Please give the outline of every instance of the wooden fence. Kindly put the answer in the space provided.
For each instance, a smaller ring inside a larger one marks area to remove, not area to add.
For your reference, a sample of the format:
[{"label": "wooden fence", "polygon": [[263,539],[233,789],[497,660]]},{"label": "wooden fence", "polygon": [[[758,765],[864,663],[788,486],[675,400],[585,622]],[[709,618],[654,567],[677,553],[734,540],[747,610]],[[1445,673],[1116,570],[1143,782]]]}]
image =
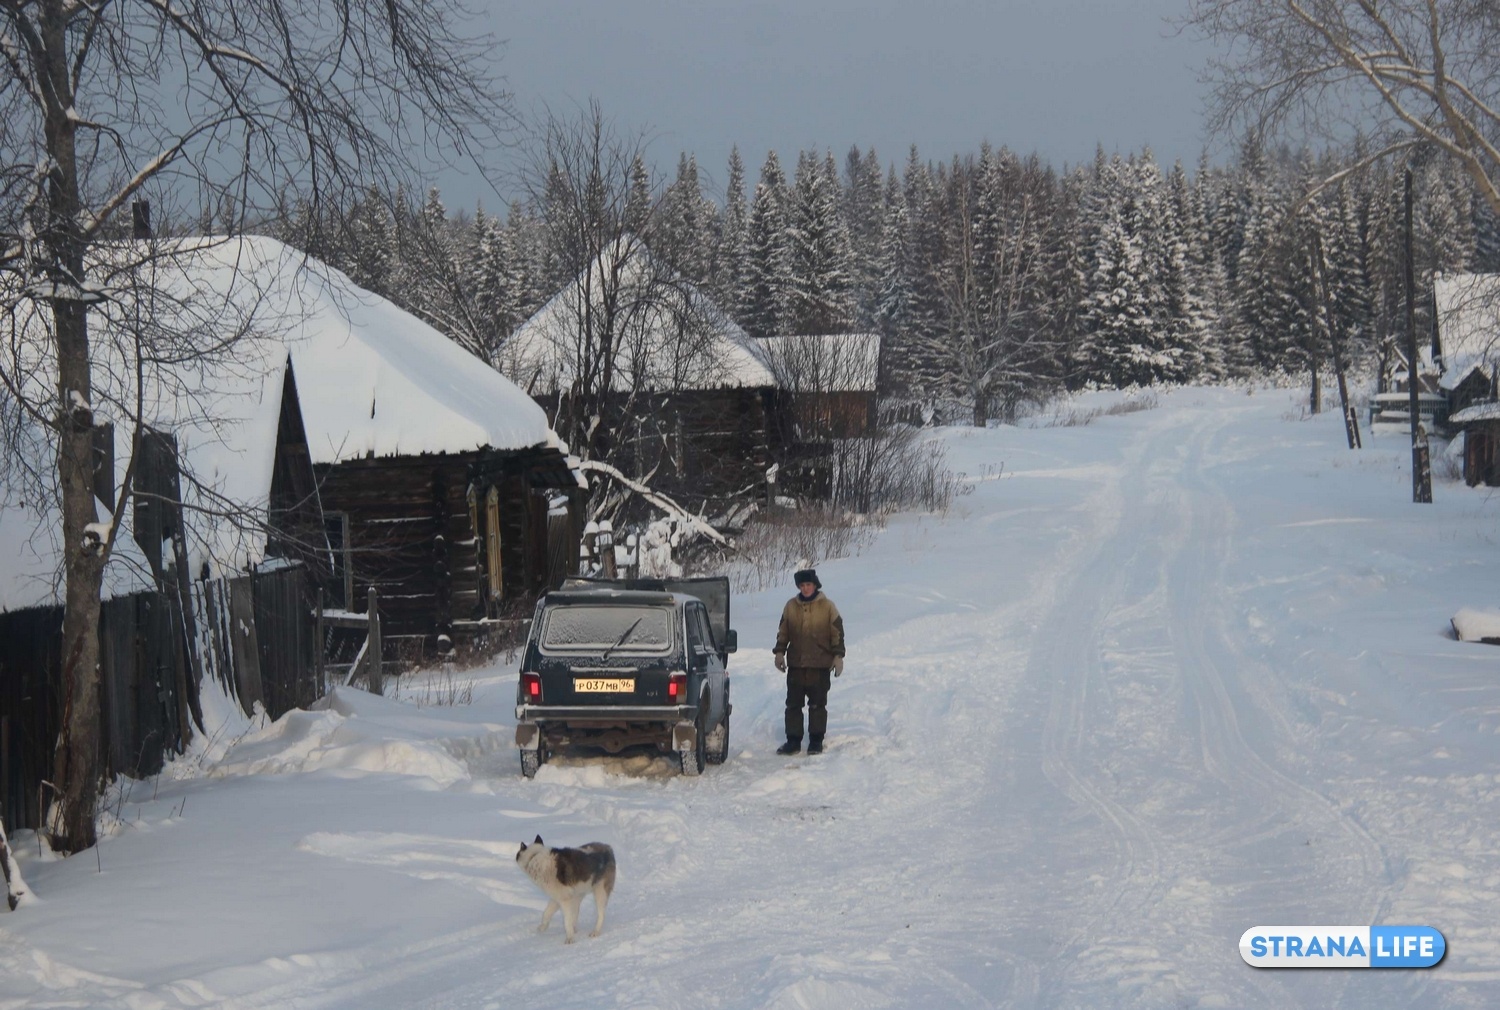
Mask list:
[{"label": "wooden fence", "polygon": [[[101,713],[106,773],[144,777],[159,773],[169,753],[180,752],[191,733],[199,686],[192,671],[197,667],[217,679],[248,713],[258,701],[272,718],[313,701],[325,692],[317,638],[317,601],[301,566],[290,566],[273,572],[193,583],[193,622],[182,621],[177,594],[146,592],[105,601],[101,611]],[[37,828],[47,801],[43,784],[48,779],[62,711],[60,648],[62,608],[46,607],[0,614],[0,814],[8,828]],[[196,629],[196,640],[189,643],[184,627]]]}]

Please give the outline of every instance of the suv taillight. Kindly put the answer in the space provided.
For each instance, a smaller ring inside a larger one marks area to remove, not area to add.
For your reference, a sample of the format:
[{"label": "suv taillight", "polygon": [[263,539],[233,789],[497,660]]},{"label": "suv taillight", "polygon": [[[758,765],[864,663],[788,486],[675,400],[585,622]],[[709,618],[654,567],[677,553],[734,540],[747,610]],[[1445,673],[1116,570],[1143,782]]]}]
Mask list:
[{"label": "suv taillight", "polygon": [[522,694],[527,701],[538,703],[541,699],[541,682],[539,674],[534,672],[522,672],[521,677]]},{"label": "suv taillight", "polygon": [[685,697],[687,688],[687,677],[685,673],[672,673],[669,678],[667,695],[669,703],[681,704]]}]

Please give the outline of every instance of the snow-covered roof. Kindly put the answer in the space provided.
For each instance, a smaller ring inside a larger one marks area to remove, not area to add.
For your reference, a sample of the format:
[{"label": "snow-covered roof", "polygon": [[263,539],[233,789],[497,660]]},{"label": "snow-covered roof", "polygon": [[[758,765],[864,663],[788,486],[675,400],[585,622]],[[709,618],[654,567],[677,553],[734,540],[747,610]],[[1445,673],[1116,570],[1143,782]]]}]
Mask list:
[{"label": "snow-covered roof", "polygon": [[1449,416],[1449,422],[1453,424],[1462,425],[1475,422],[1493,420],[1500,420],[1500,403],[1494,402],[1484,402],[1467,407]]},{"label": "snow-covered roof", "polygon": [[[11,489],[0,487],[0,492],[9,495],[0,505],[0,613],[40,606],[60,604],[63,598],[61,567],[61,529],[52,506],[25,500]],[[120,537],[105,574],[100,596],[105,600],[154,588],[149,565],[129,535]]]},{"label": "snow-covered roof", "polygon": [[[1481,368],[1488,377],[1493,375],[1496,362],[1500,360],[1500,275],[1488,274],[1456,273],[1437,275],[1434,280],[1434,292],[1443,362],[1439,385],[1445,389],[1453,389],[1476,368]],[[1432,368],[1429,345],[1422,353],[1427,365]]]},{"label": "snow-covered roof", "polygon": [[781,335],[758,339],[778,387],[795,391],[838,392],[875,392],[878,383],[881,336],[877,333],[833,333],[825,334]]},{"label": "snow-covered roof", "polygon": [[[757,345],[707,294],[655,261],[644,244],[628,234],[617,240],[511,335],[501,352],[500,368],[526,390],[540,396],[568,388],[579,370],[585,321],[612,318],[618,349],[612,386],[616,390],[673,390],[771,386],[774,382]],[[606,333],[605,323],[595,322],[594,333]]]},{"label": "snow-covered roof", "polygon": [[[123,483],[136,412],[137,334],[154,343],[155,356],[172,362],[144,368],[139,422],[175,436],[185,472],[183,499],[196,513],[194,554],[230,570],[260,559],[284,385],[289,364],[296,383],[312,463],[334,463],[355,458],[545,447],[567,454],[539,406],[508,379],[408,312],[352,283],[345,275],[271,238],[248,237],[167,242],[153,265],[125,269],[114,262],[141,261],[140,245],[102,247],[92,270],[106,296],[90,315],[95,419],[115,423],[116,488]],[[0,611],[58,602],[56,529],[55,494],[46,476],[53,450],[45,435],[33,434],[35,469],[43,481],[0,472]],[[53,382],[45,315],[23,300],[10,352],[34,402],[47,402]],[[109,578],[114,594],[147,587],[140,574]],[[120,566],[132,568],[129,537],[119,537]],[[164,353],[177,347],[216,348],[203,357]]]}]

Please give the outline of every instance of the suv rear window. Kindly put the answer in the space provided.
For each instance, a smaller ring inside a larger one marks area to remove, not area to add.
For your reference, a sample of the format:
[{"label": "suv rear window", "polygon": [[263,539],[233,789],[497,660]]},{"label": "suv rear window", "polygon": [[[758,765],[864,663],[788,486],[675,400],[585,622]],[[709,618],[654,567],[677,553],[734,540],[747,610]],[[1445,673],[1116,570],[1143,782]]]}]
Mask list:
[{"label": "suv rear window", "polygon": [[672,647],[672,609],[657,607],[568,605],[550,608],[545,613],[540,643],[544,652],[576,652],[601,653],[607,650],[632,653],[665,653]]}]

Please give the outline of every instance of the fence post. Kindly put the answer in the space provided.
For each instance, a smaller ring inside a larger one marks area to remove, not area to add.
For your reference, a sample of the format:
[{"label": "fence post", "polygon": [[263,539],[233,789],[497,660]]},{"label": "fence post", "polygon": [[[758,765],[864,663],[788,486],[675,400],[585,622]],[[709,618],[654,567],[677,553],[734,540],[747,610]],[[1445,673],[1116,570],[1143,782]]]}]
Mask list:
[{"label": "fence post", "polygon": [[9,781],[9,757],[10,715],[0,715],[0,821],[9,813],[8,791]]},{"label": "fence post", "polygon": [[325,661],[326,657],[326,635],[324,623],[325,595],[325,589],[320,585],[317,596],[317,607],[315,629],[315,665],[319,697],[326,695],[328,690]]},{"label": "fence post", "polygon": [[595,545],[602,567],[602,575],[608,579],[615,579],[617,575],[617,561],[614,550],[612,525],[609,520],[603,520],[599,524]]},{"label": "fence post", "polygon": [[19,890],[16,882],[12,878],[12,867],[10,851],[3,823],[3,814],[0,814],[0,871],[3,871],[7,904],[10,911],[15,911],[19,904]]},{"label": "fence post", "polygon": [[381,632],[381,625],[378,607],[377,589],[371,585],[368,592],[368,604],[367,613],[369,624],[368,640],[366,657],[367,661],[366,674],[367,684],[371,693],[383,696],[383,678]]}]

